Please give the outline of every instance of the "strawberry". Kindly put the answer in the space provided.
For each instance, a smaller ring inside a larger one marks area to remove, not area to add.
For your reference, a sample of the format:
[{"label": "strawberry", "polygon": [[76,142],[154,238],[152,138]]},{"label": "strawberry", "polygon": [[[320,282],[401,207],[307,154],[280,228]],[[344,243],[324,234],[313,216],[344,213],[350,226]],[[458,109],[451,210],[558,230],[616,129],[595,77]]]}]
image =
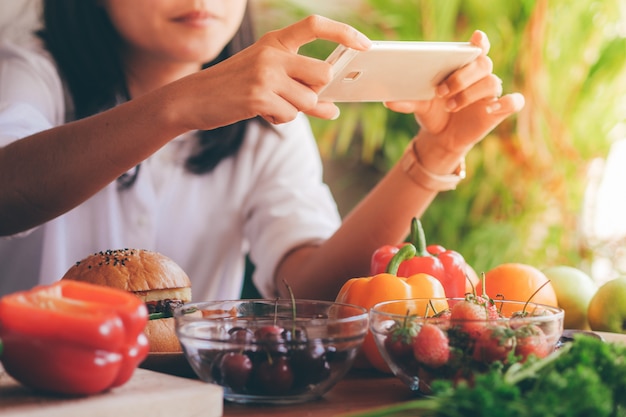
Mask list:
[{"label": "strawberry", "polygon": [[517,344],[515,350],[515,354],[521,357],[521,361],[524,362],[530,355],[534,355],[540,358],[544,358],[553,350],[553,346],[550,345],[545,334],[540,327],[534,324],[528,324],[516,329],[515,332],[517,339]]},{"label": "strawberry", "polygon": [[449,308],[438,312],[432,316],[433,318],[444,319],[450,319],[451,315],[451,311]]},{"label": "strawberry", "polygon": [[476,361],[489,364],[496,361],[506,362],[507,357],[513,350],[515,346],[515,332],[509,328],[504,326],[492,326],[484,328],[480,335],[475,341],[472,357]]},{"label": "strawberry", "polygon": [[483,298],[468,294],[465,299],[454,304],[451,310],[450,317],[451,321],[460,328],[460,330],[466,333],[472,338],[478,337],[482,332],[486,324],[485,321],[489,319],[490,314],[484,302]]},{"label": "strawberry", "polygon": [[402,322],[398,321],[394,322],[386,336],[384,342],[386,352],[396,361],[411,357],[413,350],[413,341],[417,333],[417,328],[414,322],[410,320],[413,316],[407,314],[404,318]]},{"label": "strawberry", "polygon": [[488,316],[489,320],[496,320],[502,318],[502,316],[497,308],[497,307],[494,301],[484,296],[480,296],[483,298],[485,307],[486,308],[488,312]]},{"label": "strawberry", "polygon": [[426,366],[434,368],[439,367],[447,363],[450,357],[450,351],[449,340],[445,332],[435,325],[426,323],[421,328],[414,340],[413,347],[413,353],[416,360]]}]

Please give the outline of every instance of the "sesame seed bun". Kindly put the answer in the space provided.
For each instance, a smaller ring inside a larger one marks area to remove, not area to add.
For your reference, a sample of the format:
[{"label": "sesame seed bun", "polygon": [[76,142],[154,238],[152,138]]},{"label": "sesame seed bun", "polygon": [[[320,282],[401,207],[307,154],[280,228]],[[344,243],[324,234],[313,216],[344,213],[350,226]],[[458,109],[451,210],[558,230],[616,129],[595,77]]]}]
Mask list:
[{"label": "sesame seed bun", "polygon": [[[140,249],[120,249],[94,253],[79,261],[66,272],[62,279],[77,280],[112,287],[131,292],[147,303],[150,312],[150,305],[155,305],[164,300],[175,300],[185,303],[191,301],[191,283],[187,275],[178,264],[166,256],[156,252]],[[181,347],[175,332],[174,318],[169,317],[149,320],[144,330],[150,343],[150,352],[181,352]]]}]

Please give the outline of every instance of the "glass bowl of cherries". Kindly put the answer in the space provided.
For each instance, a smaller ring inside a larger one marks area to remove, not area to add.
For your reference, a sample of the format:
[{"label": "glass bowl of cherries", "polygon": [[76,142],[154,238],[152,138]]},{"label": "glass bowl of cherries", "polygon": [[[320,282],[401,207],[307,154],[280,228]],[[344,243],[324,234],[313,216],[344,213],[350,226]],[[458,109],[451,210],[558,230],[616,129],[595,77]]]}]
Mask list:
[{"label": "glass bowl of cherries", "polygon": [[442,379],[457,382],[463,380],[471,382],[475,374],[485,372],[498,362],[505,367],[517,361],[525,361],[532,355],[542,359],[558,348],[563,329],[564,311],[560,308],[529,302],[495,300],[485,297],[468,294],[463,298],[446,298],[394,300],[377,304],[370,309],[370,328],[378,349],[393,373],[413,390],[426,395],[431,394],[431,384],[436,380]]},{"label": "glass bowl of cherries", "polygon": [[240,403],[293,404],[318,399],[330,390],[349,370],[368,330],[368,311],[361,307],[339,303],[310,300],[254,299],[188,303],[176,309],[175,314],[177,334],[189,363],[200,379],[223,387],[225,400]]}]

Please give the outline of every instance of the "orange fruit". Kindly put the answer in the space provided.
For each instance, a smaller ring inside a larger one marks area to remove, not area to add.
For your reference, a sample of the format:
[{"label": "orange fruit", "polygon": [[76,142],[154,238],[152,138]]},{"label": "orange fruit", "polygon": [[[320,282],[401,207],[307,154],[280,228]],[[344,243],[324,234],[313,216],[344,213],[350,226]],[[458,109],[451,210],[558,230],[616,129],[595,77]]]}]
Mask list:
[{"label": "orange fruit", "polygon": [[[543,304],[556,307],[558,305],[556,293],[552,285],[546,275],[539,269],[527,264],[519,263],[504,263],[493,268],[485,274],[485,286],[487,295],[495,300],[500,299],[515,301],[530,301],[534,303]],[[477,294],[482,294],[482,283],[477,288]]]}]

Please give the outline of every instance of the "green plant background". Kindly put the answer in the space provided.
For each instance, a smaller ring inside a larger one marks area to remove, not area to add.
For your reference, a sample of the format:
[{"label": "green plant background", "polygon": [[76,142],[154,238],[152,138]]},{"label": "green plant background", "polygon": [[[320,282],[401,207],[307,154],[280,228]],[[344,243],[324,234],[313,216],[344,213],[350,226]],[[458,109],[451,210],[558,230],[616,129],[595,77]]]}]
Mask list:
[{"label": "green plant background", "polygon": [[[526,105],[521,113],[502,124],[469,153],[467,160],[469,178],[453,192],[441,193],[422,218],[428,241],[460,251],[479,273],[503,262],[525,262],[541,268],[558,264],[577,266],[589,272],[593,251],[581,232],[583,199],[587,183],[587,169],[592,159],[607,156],[616,128],[626,118],[626,3],[622,0],[515,0],[400,0],[288,1],[256,0],[251,3],[256,10],[258,33],[283,27],[309,14],[319,14],[352,24],[372,39],[466,41],[474,29],[483,30],[489,36],[494,70],[503,80],[506,92],[519,91],[525,95]],[[341,104],[342,115],[336,122],[310,119],[330,175],[329,182],[344,215],[397,159],[418,128],[412,116],[392,113],[379,104]],[[336,45],[316,40],[300,49],[303,54],[324,58]],[[336,166],[349,167],[337,172]]]}]

